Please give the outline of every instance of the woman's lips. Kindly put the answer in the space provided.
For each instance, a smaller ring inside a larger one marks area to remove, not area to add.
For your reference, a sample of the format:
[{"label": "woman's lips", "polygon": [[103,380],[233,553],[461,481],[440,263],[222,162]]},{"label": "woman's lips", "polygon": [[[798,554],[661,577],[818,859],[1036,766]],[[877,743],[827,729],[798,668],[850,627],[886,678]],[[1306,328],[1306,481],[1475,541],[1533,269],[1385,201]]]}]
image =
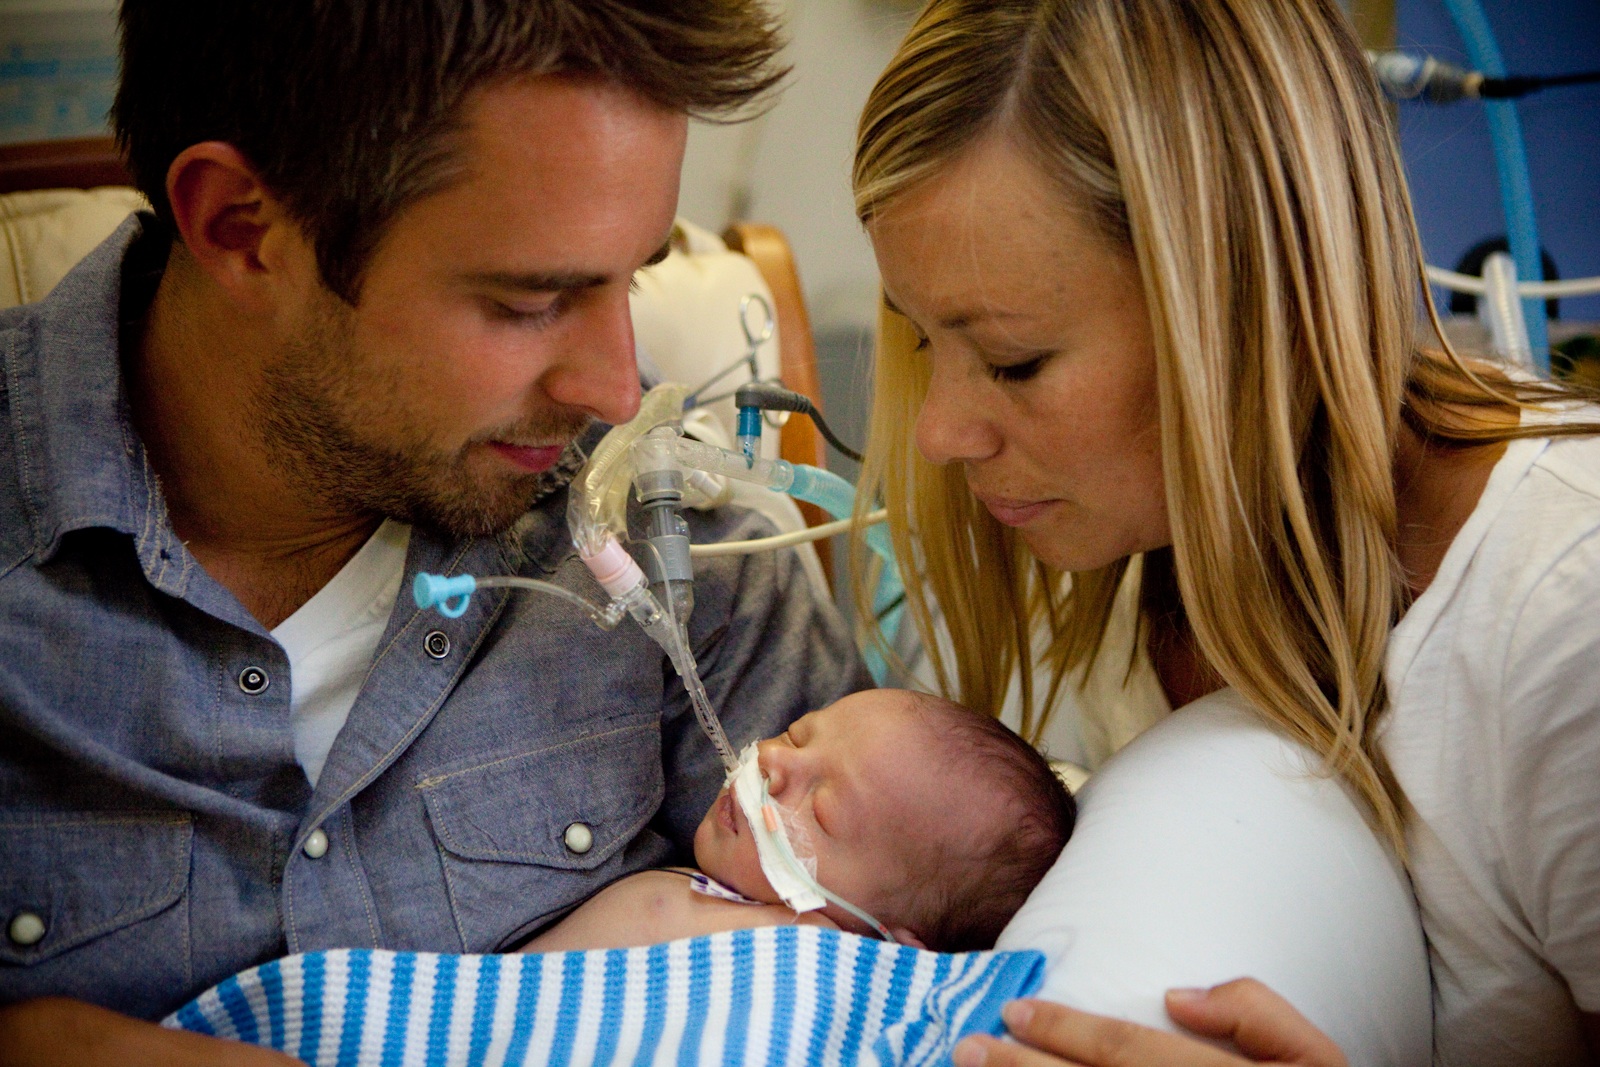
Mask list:
[{"label": "woman's lips", "polygon": [[508,461],[524,470],[536,473],[545,471],[555,465],[566,447],[562,445],[536,446],[523,446],[500,442],[489,442],[491,448]]},{"label": "woman's lips", "polygon": [[1056,501],[1050,500],[1027,502],[983,497],[977,497],[996,520],[1007,526],[1018,527],[1025,525],[1043,514]]}]

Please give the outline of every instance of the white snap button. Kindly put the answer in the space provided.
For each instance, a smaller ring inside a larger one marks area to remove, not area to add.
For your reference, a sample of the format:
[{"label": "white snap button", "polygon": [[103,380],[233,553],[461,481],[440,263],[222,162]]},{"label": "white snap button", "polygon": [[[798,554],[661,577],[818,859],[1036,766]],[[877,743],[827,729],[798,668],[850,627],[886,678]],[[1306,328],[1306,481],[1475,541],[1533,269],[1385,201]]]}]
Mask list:
[{"label": "white snap button", "polygon": [[303,852],[309,858],[314,860],[322,858],[328,851],[329,844],[328,835],[319,827],[307,837],[303,846]]},{"label": "white snap button", "polygon": [[563,836],[564,843],[571,852],[582,855],[592,848],[594,842],[592,830],[589,826],[581,822],[574,822],[567,827]]},{"label": "white snap button", "polygon": [[47,931],[46,924],[40,916],[31,912],[22,912],[13,917],[8,928],[8,934],[11,941],[18,946],[28,947],[38,944],[44,937]]}]

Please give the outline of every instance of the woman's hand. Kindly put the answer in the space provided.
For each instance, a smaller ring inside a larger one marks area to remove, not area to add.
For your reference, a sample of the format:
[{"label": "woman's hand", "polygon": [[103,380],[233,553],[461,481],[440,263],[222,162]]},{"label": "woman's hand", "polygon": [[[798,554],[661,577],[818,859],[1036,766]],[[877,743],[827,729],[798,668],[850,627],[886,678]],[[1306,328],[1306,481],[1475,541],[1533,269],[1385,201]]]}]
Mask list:
[{"label": "woman's hand", "polygon": [[1243,1067],[1247,1064],[1271,1063],[1299,1067],[1347,1067],[1347,1061],[1337,1046],[1286,1001],[1254,979],[1240,979],[1206,990],[1172,990],[1165,997],[1170,1016],[1183,1027],[1206,1037],[1232,1042],[1244,1058],[1184,1035],[1163,1032],[1042,1001],[1018,1000],[1006,1005],[1002,1013],[1008,1028],[1021,1045],[986,1037],[969,1037],[958,1044],[952,1057],[957,1067],[1137,1067]]}]

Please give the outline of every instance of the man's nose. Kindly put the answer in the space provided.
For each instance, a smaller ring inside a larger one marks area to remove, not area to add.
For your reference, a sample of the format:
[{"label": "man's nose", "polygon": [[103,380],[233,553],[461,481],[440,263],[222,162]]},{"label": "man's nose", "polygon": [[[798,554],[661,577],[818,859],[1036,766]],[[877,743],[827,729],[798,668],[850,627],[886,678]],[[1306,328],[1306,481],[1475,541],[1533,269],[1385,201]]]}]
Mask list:
[{"label": "man's nose", "polygon": [[629,421],[638,413],[640,402],[640,383],[636,360],[634,335],[625,287],[617,294],[608,294],[592,303],[567,340],[567,353],[545,376],[544,389],[550,398],[563,406],[580,409],[613,426]]},{"label": "man's nose", "polygon": [[917,447],[926,460],[935,464],[980,461],[991,457],[1000,449],[1001,437],[976,380],[978,373],[969,373],[952,358],[933,357],[932,375],[915,423],[915,439]]}]

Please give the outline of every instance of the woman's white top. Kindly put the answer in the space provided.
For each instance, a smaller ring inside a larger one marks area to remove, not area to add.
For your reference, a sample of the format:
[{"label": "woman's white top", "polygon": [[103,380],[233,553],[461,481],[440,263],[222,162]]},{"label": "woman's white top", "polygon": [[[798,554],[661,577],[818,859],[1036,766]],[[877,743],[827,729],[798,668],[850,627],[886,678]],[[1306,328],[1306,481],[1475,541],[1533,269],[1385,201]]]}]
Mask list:
[{"label": "woman's white top", "polygon": [[1600,437],[1513,441],[1494,469],[1479,503],[1452,543],[1434,580],[1392,632],[1386,671],[1392,708],[1382,736],[1392,765],[1408,797],[1412,875],[1430,948],[1434,986],[1436,1062],[1448,1065],[1562,1065],[1585,1061],[1579,1011],[1600,1012]]}]

